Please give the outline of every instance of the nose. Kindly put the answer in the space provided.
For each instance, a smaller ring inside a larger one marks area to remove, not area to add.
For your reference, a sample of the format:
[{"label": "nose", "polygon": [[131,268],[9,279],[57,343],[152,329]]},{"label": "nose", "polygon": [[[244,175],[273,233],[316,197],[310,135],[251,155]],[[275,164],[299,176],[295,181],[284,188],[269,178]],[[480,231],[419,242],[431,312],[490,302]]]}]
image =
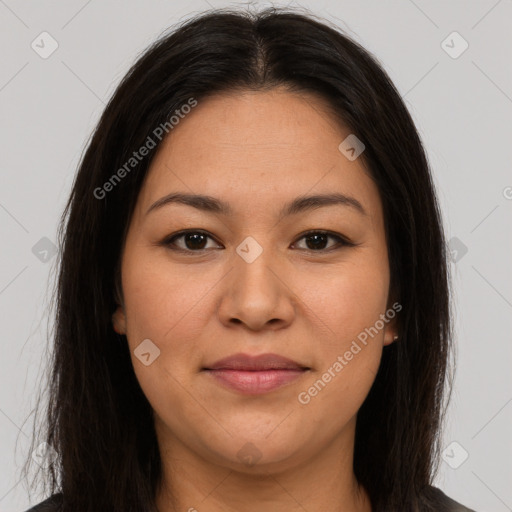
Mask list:
[{"label": "nose", "polygon": [[[233,259],[233,267],[222,283],[222,295],[218,313],[222,322],[229,328],[236,324],[240,324],[252,331],[258,331],[266,329],[277,330],[290,325],[296,313],[298,299],[292,290],[291,275],[286,269],[284,262],[280,265],[270,249],[257,250],[258,257],[254,258],[254,246],[241,246]],[[246,257],[243,248],[253,251],[252,257]]]}]

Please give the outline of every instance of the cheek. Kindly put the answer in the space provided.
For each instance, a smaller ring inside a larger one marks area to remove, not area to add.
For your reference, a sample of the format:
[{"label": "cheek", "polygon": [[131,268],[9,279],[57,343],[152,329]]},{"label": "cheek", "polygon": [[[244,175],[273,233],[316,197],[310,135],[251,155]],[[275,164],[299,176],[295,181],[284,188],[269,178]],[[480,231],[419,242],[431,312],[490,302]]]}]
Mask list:
[{"label": "cheek", "polygon": [[306,273],[299,287],[300,298],[311,312],[311,320],[315,319],[319,329],[334,340],[334,345],[339,345],[340,342],[349,340],[374,324],[379,319],[379,315],[385,312],[389,285],[388,273],[386,267],[377,262],[369,262],[365,265],[360,263],[342,265],[319,271],[316,275],[312,273]]},{"label": "cheek", "polygon": [[305,311],[310,310],[309,321],[315,324],[314,330],[317,334],[314,350],[316,366],[316,371],[308,383],[313,389],[303,389],[311,399],[312,409],[326,407],[336,404],[349,415],[356,412],[367,394],[375,378],[380,362],[382,352],[384,332],[380,314],[385,314],[389,282],[389,275],[384,261],[368,254],[368,258],[354,258],[354,262],[345,264],[329,270],[324,269],[316,275],[308,274],[301,286],[301,297],[306,305]]},{"label": "cheek", "polygon": [[[165,258],[134,252],[130,255],[126,253],[123,275],[123,289],[126,303],[127,335],[134,371],[142,389],[157,415],[167,410],[173,410],[173,417],[195,418],[200,421],[202,411],[191,398],[185,383],[189,382],[191,372],[200,366],[202,350],[200,343],[204,338],[205,327],[208,317],[204,310],[208,303],[208,295],[220,277],[210,273],[206,279],[203,272],[184,271],[184,266],[173,265]],[[142,341],[147,339],[151,340],[161,352],[148,367],[135,354]],[[173,418],[166,418],[171,423]]]},{"label": "cheek", "polygon": [[[213,296],[217,290],[216,286],[225,274],[225,269],[195,264],[188,267],[171,262],[163,253],[135,248],[130,255],[127,251],[123,266],[123,289],[125,293],[128,342],[135,374],[147,398],[157,413],[167,410],[174,410],[177,417],[192,417],[199,421],[204,412],[191,398],[189,384],[204,361],[205,344],[208,340],[207,335],[214,310]],[[137,358],[137,348],[144,339],[149,339],[158,347],[159,355],[148,367]]]},{"label": "cheek", "polygon": [[194,272],[182,265],[171,264],[164,256],[154,257],[134,254],[132,258],[126,257],[126,274],[122,277],[126,300],[127,326],[130,335],[134,339],[154,338],[155,342],[166,345],[174,339],[179,339],[181,344],[186,344],[187,339],[194,339],[206,320],[205,315],[200,312],[207,300],[208,293],[218,278],[214,273]]},{"label": "cheek", "polygon": [[384,330],[375,330],[375,325],[385,311],[388,288],[386,271],[381,271],[379,266],[359,268],[353,268],[351,272],[333,272],[329,279],[322,280],[324,287],[315,286],[304,284],[303,293],[304,300],[314,313],[310,317],[312,322],[316,323],[315,331],[322,334],[315,337],[315,371],[301,388],[297,400],[302,408],[305,420],[329,416],[335,411],[336,417],[333,421],[323,423],[319,430],[326,436],[333,435],[356,414],[364,401],[375,379],[380,363],[382,353]]}]

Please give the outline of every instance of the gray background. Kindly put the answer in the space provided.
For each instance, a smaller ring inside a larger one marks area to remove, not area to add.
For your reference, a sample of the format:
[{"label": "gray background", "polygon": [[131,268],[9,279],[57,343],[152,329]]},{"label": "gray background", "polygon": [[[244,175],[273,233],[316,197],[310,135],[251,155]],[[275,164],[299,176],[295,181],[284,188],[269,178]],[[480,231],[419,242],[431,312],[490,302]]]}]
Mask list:
[{"label": "gray background", "polygon": [[[512,511],[512,449],[510,430],[512,420],[511,343],[512,294],[511,249],[512,175],[510,165],[512,134],[512,0],[450,1],[359,1],[333,0],[300,3],[335,23],[374,54],[388,72],[409,107],[426,147],[441,201],[447,237],[458,251],[451,263],[454,275],[457,351],[457,373],[443,447],[447,447],[436,484],[455,499],[479,511]],[[0,259],[0,307],[2,319],[0,401],[0,511],[18,512],[30,506],[26,489],[20,481],[20,468],[31,434],[35,395],[44,375],[47,329],[53,325],[47,309],[58,256],[42,252],[48,244],[44,237],[56,242],[56,228],[84,146],[111,93],[137,55],[167,27],[204,9],[247,4],[210,1],[114,1],[84,0],[35,2],[0,0],[0,92],[2,156],[0,198],[0,234],[3,241]],[[44,30],[50,33],[60,46],[45,60],[30,45]],[[455,30],[470,44],[466,51],[454,59],[445,50],[447,44],[457,53],[462,42],[447,37]],[[253,2],[255,8],[269,3]]]}]

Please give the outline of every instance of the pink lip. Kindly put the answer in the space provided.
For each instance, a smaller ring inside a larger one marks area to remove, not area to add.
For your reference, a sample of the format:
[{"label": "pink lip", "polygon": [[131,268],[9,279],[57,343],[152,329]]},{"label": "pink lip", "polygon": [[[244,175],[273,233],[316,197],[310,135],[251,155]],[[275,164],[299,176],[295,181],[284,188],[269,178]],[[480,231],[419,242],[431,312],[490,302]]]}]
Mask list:
[{"label": "pink lip", "polygon": [[287,358],[274,354],[264,354],[257,356],[252,356],[244,354],[237,354],[223,359],[203,369],[221,384],[244,394],[258,394],[269,392],[287,384],[300,377],[309,369]]},{"label": "pink lip", "polygon": [[310,369],[292,360],[279,355],[270,353],[253,356],[247,354],[239,353],[219,360],[212,364],[205,367],[204,369],[211,370],[218,370],[222,369],[250,371],[273,370],[297,370]]},{"label": "pink lip", "polygon": [[308,370],[270,370],[250,371],[232,370],[225,369],[221,370],[205,370],[222,384],[230,388],[245,394],[259,394],[269,392],[287,384],[303,375]]}]

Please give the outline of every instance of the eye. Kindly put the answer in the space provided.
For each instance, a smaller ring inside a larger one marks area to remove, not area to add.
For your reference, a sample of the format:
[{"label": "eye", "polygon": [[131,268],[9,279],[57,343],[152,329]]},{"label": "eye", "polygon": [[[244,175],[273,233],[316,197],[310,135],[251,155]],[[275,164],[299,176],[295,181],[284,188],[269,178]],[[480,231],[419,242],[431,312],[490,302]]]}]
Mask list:
[{"label": "eye", "polygon": [[[166,238],[162,243],[171,249],[186,252],[198,252],[207,249],[205,242],[208,238],[212,238],[205,232],[196,230],[194,231],[187,231],[181,232]],[[175,241],[183,238],[184,247],[179,245],[176,247]]]},{"label": "eye", "polygon": [[[305,250],[316,252],[327,251],[344,246],[352,246],[356,245],[341,236],[327,231],[322,230],[320,231],[310,231],[302,235],[299,240],[305,239],[311,242],[306,242],[306,246]],[[329,239],[333,239],[337,241],[337,243],[327,248],[325,246]]]},{"label": "eye", "polygon": [[[213,239],[208,233],[200,230],[187,230],[171,235],[164,239],[161,243],[172,250],[184,252],[200,252],[208,249],[207,244],[208,239]],[[354,244],[343,237],[337,234],[322,230],[305,232],[298,240],[307,239],[306,246],[303,250],[314,252],[327,252],[331,250],[345,246],[354,246]],[[326,248],[329,239],[334,239],[337,243]],[[175,242],[182,241],[181,245]]]}]

